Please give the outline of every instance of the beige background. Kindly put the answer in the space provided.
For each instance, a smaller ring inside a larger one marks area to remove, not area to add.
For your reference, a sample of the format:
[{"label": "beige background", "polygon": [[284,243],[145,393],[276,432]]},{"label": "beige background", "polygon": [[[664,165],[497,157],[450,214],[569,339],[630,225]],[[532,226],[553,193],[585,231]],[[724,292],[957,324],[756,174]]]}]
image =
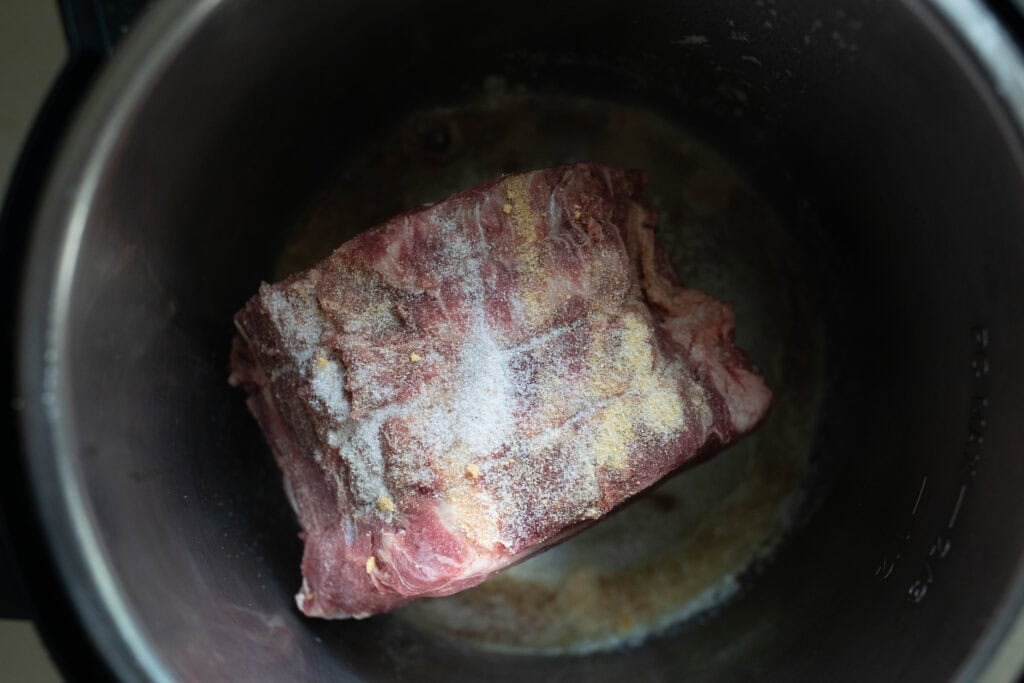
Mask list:
[{"label": "beige background", "polygon": [[[65,57],[65,46],[55,0],[0,0],[0,186],[5,192],[19,147],[38,108],[55,77]],[[4,683],[40,683],[61,680],[39,640],[31,622],[0,620],[0,680]]]}]

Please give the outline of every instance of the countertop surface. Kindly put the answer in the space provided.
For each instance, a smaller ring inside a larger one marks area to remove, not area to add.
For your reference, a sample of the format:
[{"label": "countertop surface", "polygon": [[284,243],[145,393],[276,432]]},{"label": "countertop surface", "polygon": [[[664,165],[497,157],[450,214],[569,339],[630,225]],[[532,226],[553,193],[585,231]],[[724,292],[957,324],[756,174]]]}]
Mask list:
[{"label": "countertop surface", "polygon": [[[0,4],[0,187],[5,193],[18,152],[38,109],[65,59],[66,51],[56,0],[3,0]],[[0,683],[43,683],[62,680],[30,621],[0,618]],[[12,449],[0,449],[9,458]]]}]

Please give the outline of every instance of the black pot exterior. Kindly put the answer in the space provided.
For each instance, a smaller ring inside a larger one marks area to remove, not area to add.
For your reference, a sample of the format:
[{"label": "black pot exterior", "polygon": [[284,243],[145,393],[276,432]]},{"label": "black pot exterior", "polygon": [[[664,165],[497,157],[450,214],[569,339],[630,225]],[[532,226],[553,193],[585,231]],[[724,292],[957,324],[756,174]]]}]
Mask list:
[{"label": "black pot exterior", "polygon": [[[156,6],[102,75],[70,135],[39,212],[21,312],[21,392],[27,468],[48,541],[77,610],[114,670],[125,679],[190,680],[653,680],[911,680],[972,679],[983,670],[1022,605],[1024,545],[1024,420],[1024,159],[1012,80],[1022,58],[979,4],[810,0],[698,3],[520,3],[501,14],[473,3],[277,3],[238,1]],[[392,620],[326,623],[303,620],[291,603],[300,544],[273,464],[240,399],[224,382],[232,314],[270,272],[290,226],[362,139],[417,107],[461,102],[494,75],[535,90],[601,97],[649,106],[699,132],[744,167],[821,263],[828,380],[815,456],[835,463],[825,498],[749,591],[712,618],[623,651],[572,657],[513,656],[469,650],[418,633]],[[991,71],[994,48],[1008,72]]]}]

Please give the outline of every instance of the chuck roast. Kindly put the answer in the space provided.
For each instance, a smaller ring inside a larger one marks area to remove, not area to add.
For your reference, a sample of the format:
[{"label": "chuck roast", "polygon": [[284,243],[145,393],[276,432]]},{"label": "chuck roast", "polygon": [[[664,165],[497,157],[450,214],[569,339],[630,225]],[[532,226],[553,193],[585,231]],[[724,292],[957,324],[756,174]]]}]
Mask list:
[{"label": "chuck roast", "polygon": [[755,427],[770,408],[771,394],[744,354],[733,346],[733,311],[705,294],[681,287],[655,236],[655,213],[645,203],[645,175],[599,164],[579,164],[502,177],[427,207],[407,212],[346,242],[317,266],[276,284],[265,284],[237,315],[230,381],[248,391],[248,402],[283,471],[286,490],[302,526],[305,545],[298,605],[307,615],[331,618],[364,617],[389,610],[416,597],[446,595],[477,585],[493,573],[568,537],[672,472],[724,446]]}]

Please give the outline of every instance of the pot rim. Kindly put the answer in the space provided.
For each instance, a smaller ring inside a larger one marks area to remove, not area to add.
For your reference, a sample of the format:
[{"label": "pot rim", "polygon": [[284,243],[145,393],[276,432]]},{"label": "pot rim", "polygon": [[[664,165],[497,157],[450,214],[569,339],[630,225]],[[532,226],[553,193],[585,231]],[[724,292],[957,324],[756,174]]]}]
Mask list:
[{"label": "pot rim", "polygon": [[[69,130],[42,197],[32,230],[18,316],[17,338],[19,417],[31,494],[42,520],[43,531],[71,600],[95,644],[117,677],[123,680],[174,681],[173,673],[158,653],[117,584],[84,495],[73,424],[66,344],[66,324],[78,254],[98,182],[125,125],[175,58],[223,1],[198,0],[188,3],[157,3],[149,8],[100,75]],[[914,11],[968,68],[964,70],[979,80],[979,92],[986,93],[1012,136],[1024,141],[1024,52],[983,0],[905,0]],[[1013,648],[1024,636],[1024,564],[1019,565],[1009,595],[954,677],[959,680],[1008,680],[1024,666],[1024,648]],[[1024,168],[1024,144],[1014,149],[1019,164]]]},{"label": "pot rim", "polygon": [[32,229],[18,315],[17,374],[23,454],[31,490],[58,573],[88,634],[118,680],[173,682],[175,677],[157,652],[118,586],[96,530],[92,511],[84,496],[73,421],[66,347],[66,322],[78,254],[97,185],[124,126],[168,66],[220,4],[222,0],[200,0],[190,3],[156,3],[150,7],[99,75],[67,133],[42,196]]}]

